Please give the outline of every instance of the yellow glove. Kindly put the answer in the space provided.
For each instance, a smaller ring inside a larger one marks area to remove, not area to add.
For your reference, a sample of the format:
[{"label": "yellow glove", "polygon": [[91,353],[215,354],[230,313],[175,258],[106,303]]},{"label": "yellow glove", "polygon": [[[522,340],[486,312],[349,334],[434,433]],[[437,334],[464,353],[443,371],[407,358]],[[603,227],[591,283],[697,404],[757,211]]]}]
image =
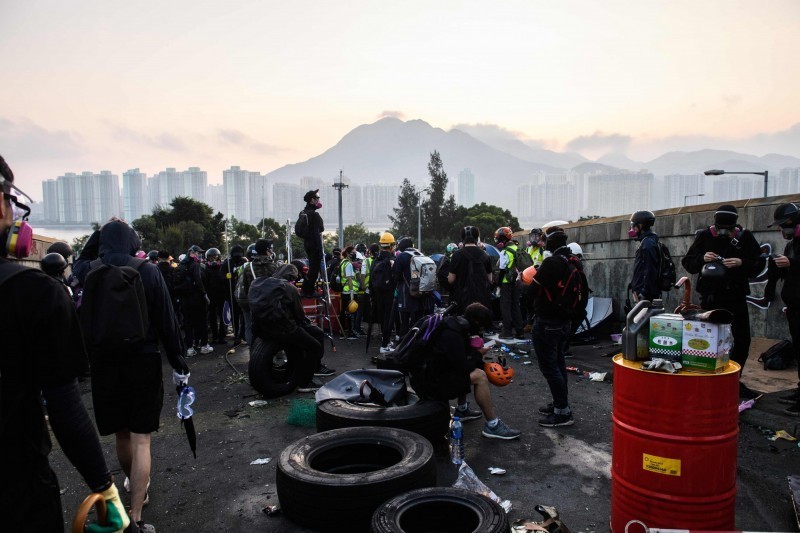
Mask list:
[{"label": "yellow glove", "polygon": [[112,483],[109,489],[101,493],[106,503],[106,525],[94,523],[90,524],[85,528],[88,533],[123,533],[130,523],[130,519],[127,514],[120,499],[117,487]]}]

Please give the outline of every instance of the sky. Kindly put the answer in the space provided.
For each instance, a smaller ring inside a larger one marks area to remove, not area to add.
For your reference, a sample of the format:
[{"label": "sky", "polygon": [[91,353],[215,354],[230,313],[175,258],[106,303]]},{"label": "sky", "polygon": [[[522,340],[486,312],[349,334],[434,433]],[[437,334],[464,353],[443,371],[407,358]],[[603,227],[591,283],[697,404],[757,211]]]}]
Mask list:
[{"label": "sky", "polygon": [[222,170],[233,165],[265,173],[287,164],[304,161],[327,150],[352,129],[387,115],[422,120],[446,130],[458,125],[516,138],[538,147],[580,153],[592,159],[614,151],[638,160],[650,160],[670,150],[731,149],[758,155],[778,153],[800,157],[800,3],[796,0],[683,0],[451,1],[301,1],[107,0],[0,0],[0,151],[14,170],[19,185],[37,200],[42,196],[40,181],[71,172],[110,170],[118,174],[136,166],[149,175],[167,167],[199,166],[209,172],[209,183],[220,183]]}]

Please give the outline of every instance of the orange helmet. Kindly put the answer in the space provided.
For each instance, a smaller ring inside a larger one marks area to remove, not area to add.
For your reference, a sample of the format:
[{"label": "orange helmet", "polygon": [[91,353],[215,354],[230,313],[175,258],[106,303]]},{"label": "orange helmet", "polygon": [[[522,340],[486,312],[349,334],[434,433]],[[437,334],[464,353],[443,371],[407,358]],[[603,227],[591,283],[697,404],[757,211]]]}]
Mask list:
[{"label": "orange helmet", "polygon": [[513,237],[513,230],[509,227],[500,227],[495,231],[494,236],[496,242],[501,242],[510,241]]},{"label": "orange helmet", "polygon": [[501,387],[507,385],[513,381],[514,371],[512,367],[505,367],[496,362],[484,362],[484,370],[490,382],[495,385]]},{"label": "orange helmet", "polygon": [[523,284],[530,285],[533,281],[534,276],[535,276],[537,271],[534,266],[530,266],[523,270],[521,277]]}]

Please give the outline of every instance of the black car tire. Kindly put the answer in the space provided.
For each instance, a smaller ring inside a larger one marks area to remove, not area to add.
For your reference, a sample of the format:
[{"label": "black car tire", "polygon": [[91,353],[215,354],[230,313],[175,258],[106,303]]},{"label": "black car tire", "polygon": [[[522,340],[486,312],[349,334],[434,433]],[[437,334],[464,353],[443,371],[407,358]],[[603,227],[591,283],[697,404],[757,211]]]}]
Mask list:
[{"label": "black car tire", "polygon": [[283,514],[299,525],[317,530],[338,531],[368,531],[371,518],[375,510],[384,502],[407,491],[436,485],[436,466],[432,447],[428,441],[415,433],[398,429],[378,427],[357,427],[338,429],[310,435],[287,446],[280,454],[276,475],[277,492]]},{"label": "black car tire", "polygon": [[303,355],[291,351],[285,350],[276,342],[255,337],[250,352],[250,359],[248,367],[248,372],[251,386],[268,399],[288,395],[298,386],[297,379],[298,365],[296,360]]},{"label": "black car tire", "polygon": [[423,436],[436,446],[444,443],[449,428],[450,410],[448,402],[428,401],[420,401],[417,396],[409,391],[408,398],[408,405],[387,407],[371,404],[362,404],[339,400],[328,400],[317,405],[316,422],[318,432],[347,427],[370,426],[390,427],[408,430]]},{"label": "black car tire", "polygon": [[413,490],[395,497],[378,507],[372,518],[371,533],[413,533],[423,531],[450,531],[482,533],[506,533],[511,530],[508,518],[502,507],[497,503],[482,495],[462,489],[449,487],[438,487]]}]

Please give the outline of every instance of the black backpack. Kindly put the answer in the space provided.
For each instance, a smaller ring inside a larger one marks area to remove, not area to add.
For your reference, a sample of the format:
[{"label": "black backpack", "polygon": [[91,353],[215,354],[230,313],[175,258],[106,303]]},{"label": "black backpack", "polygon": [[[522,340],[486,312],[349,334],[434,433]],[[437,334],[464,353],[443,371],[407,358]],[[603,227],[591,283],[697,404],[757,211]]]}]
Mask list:
[{"label": "black backpack", "polygon": [[254,280],[250,285],[248,297],[254,332],[259,337],[288,334],[295,330],[296,325],[285,305],[286,286],[287,282],[279,278],[261,277]]},{"label": "black backpack", "polygon": [[659,264],[658,283],[660,290],[664,292],[669,291],[673,288],[677,280],[677,271],[669,249],[659,240],[658,244],[659,248]]},{"label": "black backpack", "polygon": [[534,266],[533,260],[530,254],[526,250],[521,247],[519,247],[515,254],[515,265],[518,271],[521,273],[528,267]]},{"label": "black backpack", "polygon": [[391,269],[391,260],[388,258],[374,260],[371,268],[369,289],[371,293],[388,294],[393,288],[393,279]]},{"label": "black backpack", "polygon": [[297,220],[295,224],[295,234],[302,239],[306,239],[311,237],[310,224],[308,213],[305,209],[300,212]]},{"label": "black backpack", "polygon": [[589,291],[588,283],[581,263],[577,256],[571,254],[567,255],[558,254],[554,256],[562,259],[567,265],[568,271],[565,277],[558,283],[557,290],[552,293],[544,287],[547,299],[558,306],[564,319],[568,319],[573,323],[581,321],[585,318]]},{"label": "black backpack", "polygon": [[330,290],[337,292],[343,292],[343,284],[341,280],[341,267],[342,258],[333,258],[327,268],[327,274]]},{"label": "black backpack", "polygon": [[173,274],[173,289],[175,296],[186,296],[190,294],[195,287],[195,283],[191,276],[189,265],[182,261],[177,266]]},{"label": "black backpack", "polygon": [[84,283],[80,319],[85,342],[91,353],[102,353],[110,355],[131,354],[145,340],[149,326],[148,308],[143,285],[139,270],[147,261],[143,259],[131,258],[125,267],[106,264],[99,259],[92,262]]},{"label": "black backpack", "polygon": [[788,368],[793,363],[794,359],[793,346],[791,342],[787,340],[782,340],[772,346],[765,352],[760,355],[758,361],[763,363],[765,370],[782,370]]}]

